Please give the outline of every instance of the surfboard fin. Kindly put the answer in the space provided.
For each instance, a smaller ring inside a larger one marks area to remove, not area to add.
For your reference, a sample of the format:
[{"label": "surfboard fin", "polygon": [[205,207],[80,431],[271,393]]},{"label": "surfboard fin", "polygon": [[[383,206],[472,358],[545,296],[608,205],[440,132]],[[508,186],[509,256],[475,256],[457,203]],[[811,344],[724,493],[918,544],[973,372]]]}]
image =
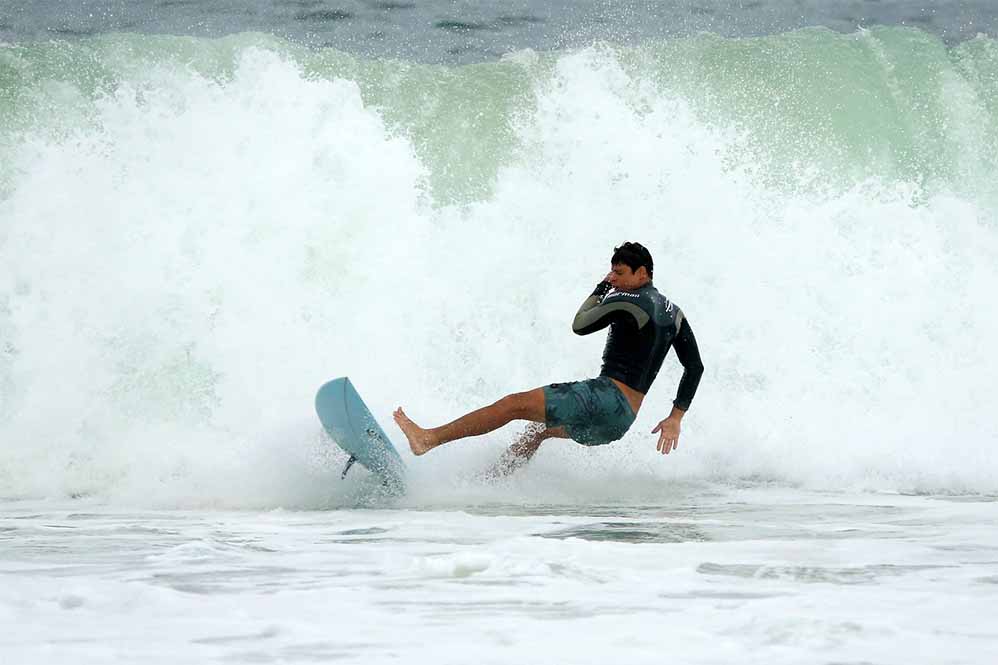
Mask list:
[{"label": "surfboard fin", "polygon": [[350,455],[345,467],[342,472],[341,479],[345,479],[348,472],[357,460],[356,456]]}]

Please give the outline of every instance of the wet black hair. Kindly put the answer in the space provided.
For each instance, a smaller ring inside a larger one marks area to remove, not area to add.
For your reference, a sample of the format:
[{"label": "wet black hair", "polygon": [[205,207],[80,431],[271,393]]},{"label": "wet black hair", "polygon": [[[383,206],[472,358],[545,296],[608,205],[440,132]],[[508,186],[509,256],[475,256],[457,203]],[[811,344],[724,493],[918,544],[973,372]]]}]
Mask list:
[{"label": "wet black hair", "polygon": [[636,271],[639,267],[644,266],[648,273],[650,279],[653,273],[653,261],[649,250],[639,243],[633,242],[625,242],[620,246],[614,248],[614,253],[611,259],[611,265],[621,264],[626,265],[633,271]]}]

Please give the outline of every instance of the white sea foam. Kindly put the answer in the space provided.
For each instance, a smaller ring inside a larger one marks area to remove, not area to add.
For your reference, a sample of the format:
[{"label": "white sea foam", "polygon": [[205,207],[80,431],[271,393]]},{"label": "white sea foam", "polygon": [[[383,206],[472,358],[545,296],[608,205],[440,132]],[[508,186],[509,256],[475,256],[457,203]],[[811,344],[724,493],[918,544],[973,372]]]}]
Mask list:
[{"label": "white sea foam", "polygon": [[187,511],[121,511],[93,500],[0,502],[0,532],[6,540],[0,551],[0,652],[7,662],[57,663],[339,660],[347,662],[466,662],[469,657],[491,664],[528,661],[660,663],[664,657],[684,663],[754,663],[849,662],[980,665],[990,663],[998,637],[990,611],[998,589],[994,558],[993,502],[772,488],[737,491],[714,486],[674,502],[640,508],[596,504],[475,510]]},{"label": "white sea foam", "polygon": [[650,430],[667,413],[681,369],[670,355],[631,432],[619,443],[595,451],[552,441],[523,475],[495,488],[473,480],[510,439],[513,429],[406,460],[413,474],[409,503],[528,500],[582,502],[659,500],[671,492],[662,483],[759,480],[812,486],[972,492],[998,492],[998,424],[992,413],[997,360],[985,343],[998,335],[998,318],[987,305],[998,278],[998,241],[993,204],[961,183],[915,184],[891,174],[836,186],[774,183],[754,157],[751,123],[705,121],[702,106],[600,48],[557,56],[547,64],[513,58],[495,67],[522,67],[534,90],[532,101],[509,119],[514,146],[495,167],[487,196],[457,204],[435,200],[430,176],[463,168],[435,152],[430,160],[421,136],[383,118],[391,111],[364,102],[363,81],[307,74],[294,56],[249,46],[237,51],[231,76],[211,77],[174,63],[132,64],[70,131],[51,132],[42,115],[23,133],[7,135],[14,161],[0,209],[0,494],[12,496],[96,495],[114,500],[162,505],[320,506],[358,502],[368,482],[362,475],[336,485],[341,455],[322,440],[311,407],[313,392],[327,378],[349,374],[385,426],[399,403],[421,424],[437,424],[513,391],[596,374],[603,336],[576,338],[568,327],[575,308],[606,271],[611,247],[626,239],[643,241],[656,257],[656,285],[683,308],[694,327],[707,370],[675,456],[657,456]]}]

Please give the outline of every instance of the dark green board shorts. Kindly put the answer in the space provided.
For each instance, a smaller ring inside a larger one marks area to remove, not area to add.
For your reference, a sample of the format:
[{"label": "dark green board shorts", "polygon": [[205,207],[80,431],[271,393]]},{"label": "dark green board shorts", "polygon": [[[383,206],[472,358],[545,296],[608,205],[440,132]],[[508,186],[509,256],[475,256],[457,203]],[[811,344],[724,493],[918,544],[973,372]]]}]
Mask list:
[{"label": "dark green board shorts", "polygon": [[572,439],[584,445],[603,445],[619,439],[626,433],[636,417],[623,393],[607,376],[578,382],[554,383],[544,387],[546,424],[548,428],[563,427]]}]

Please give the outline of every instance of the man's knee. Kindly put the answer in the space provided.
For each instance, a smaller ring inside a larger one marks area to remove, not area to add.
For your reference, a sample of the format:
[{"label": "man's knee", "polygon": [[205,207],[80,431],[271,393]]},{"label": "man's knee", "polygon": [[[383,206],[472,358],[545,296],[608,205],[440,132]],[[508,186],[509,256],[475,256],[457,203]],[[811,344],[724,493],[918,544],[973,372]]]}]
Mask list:
[{"label": "man's knee", "polygon": [[524,435],[540,440],[548,439],[546,424],[539,422],[528,422],[524,430]]}]

